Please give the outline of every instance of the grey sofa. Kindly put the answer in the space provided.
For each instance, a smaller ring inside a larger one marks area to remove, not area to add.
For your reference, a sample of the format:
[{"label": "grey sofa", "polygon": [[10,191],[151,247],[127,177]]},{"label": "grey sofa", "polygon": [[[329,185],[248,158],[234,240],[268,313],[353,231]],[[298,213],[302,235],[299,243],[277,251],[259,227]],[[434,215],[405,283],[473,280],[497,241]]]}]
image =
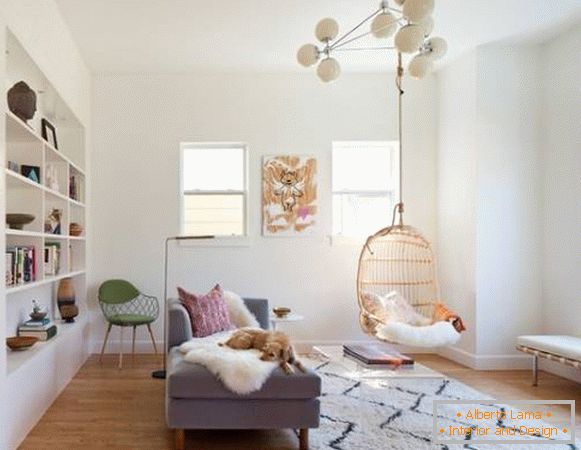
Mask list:
[{"label": "grey sofa", "polygon": [[[321,390],[321,381],[318,375],[311,371],[304,373],[297,371],[292,375],[286,375],[280,368],[276,369],[260,390],[244,396],[239,395],[227,390],[221,382],[203,366],[185,362],[178,348],[180,344],[193,338],[189,317],[185,309],[178,300],[169,300],[168,344],[166,388],[166,420],[168,427],[175,430],[176,448],[183,449],[185,445],[185,429],[280,429],[284,428],[299,429],[300,450],[308,449],[308,430],[319,426],[319,397]],[[247,306],[263,328],[269,329],[269,314],[268,301],[264,299],[244,299]]]}]

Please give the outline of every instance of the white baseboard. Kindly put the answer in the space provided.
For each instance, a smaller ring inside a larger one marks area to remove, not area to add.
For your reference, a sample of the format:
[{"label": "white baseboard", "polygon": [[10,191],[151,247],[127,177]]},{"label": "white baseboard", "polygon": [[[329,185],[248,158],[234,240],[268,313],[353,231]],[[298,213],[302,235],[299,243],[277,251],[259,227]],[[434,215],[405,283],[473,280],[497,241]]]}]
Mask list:
[{"label": "white baseboard", "polygon": [[524,354],[496,355],[480,355],[471,353],[455,347],[450,347],[438,350],[438,354],[453,361],[476,370],[520,370],[531,369],[532,365],[532,357]]}]

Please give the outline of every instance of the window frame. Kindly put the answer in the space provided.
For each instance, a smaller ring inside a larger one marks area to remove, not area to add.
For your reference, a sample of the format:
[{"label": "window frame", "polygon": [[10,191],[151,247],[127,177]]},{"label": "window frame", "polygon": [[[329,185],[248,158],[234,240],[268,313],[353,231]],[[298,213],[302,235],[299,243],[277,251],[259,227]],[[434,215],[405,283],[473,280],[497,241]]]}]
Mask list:
[{"label": "window frame", "polygon": [[[331,218],[331,243],[348,244],[358,244],[366,239],[368,235],[357,236],[341,233],[335,233],[335,220],[334,201],[335,195],[358,195],[366,197],[386,197],[393,196],[395,206],[399,198],[399,183],[401,175],[399,169],[399,141],[395,140],[371,140],[367,141],[363,140],[343,140],[341,141],[332,141],[331,152],[331,207],[332,211]],[[383,190],[371,190],[345,189],[335,190],[333,180],[335,175],[334,154],[340,147],[346,148],[359,145],[371,147],[388,148],[391,153],[390,157],[391,163],[391,174],[394,178],[392,185],[393,189]],[[344,225],[341,223],[341,229],[344,230]],[[390,225],[386,221],[386,227]]]},{"label": "window frame", "polygon": [[[243,233],[239,235],[213,235],[213,239],[209,240],[196,240],[180,241],[181,245],[193,245],[197,246],[233,244],[234,245],[245,245],[249,237],[249,182],[248,170],[249,166],[248,161],[248,144],[241,142],[180,142],[180,156],[179,177],[180,181],[179,192],[180,201],[179,210],[179,227],[181,236],[187,236],[185,224],[185,200],[187,195],[242,195],[243,201]],[[185,181],[184,176],[184,156],[186,151],[194,150],[223,149],[226,148],[235,148],[243,150],[243,190],[192,190],[186,191],[184,188]]]}]

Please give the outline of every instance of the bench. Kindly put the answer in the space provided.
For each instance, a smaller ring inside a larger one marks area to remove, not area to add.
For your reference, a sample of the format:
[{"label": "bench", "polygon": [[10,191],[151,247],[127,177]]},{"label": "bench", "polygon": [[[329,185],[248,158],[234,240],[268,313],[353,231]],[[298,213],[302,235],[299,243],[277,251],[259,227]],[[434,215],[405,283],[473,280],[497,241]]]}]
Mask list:
[{"label": "bench", "polygon": [[517,350],[533,355],[533,386],[538,386],[538,362],[539,358],[543,358],[576,368],[581,370],[581,338],[572,336],[546,335],[528,335],[517,337]]}]

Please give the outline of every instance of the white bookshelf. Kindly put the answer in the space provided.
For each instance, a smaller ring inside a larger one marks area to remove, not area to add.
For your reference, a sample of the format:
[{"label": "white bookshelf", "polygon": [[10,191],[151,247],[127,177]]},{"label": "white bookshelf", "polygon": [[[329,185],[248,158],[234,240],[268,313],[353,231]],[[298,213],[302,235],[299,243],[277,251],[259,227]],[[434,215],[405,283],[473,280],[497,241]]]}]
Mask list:
[{"label": "white bookshelf", "polygon": [[[38,300],[48,311],[58,328],[57,336],[46,342],[36,343],[30,350],[15,352],[6,348],[7,367],[5,376],[10,377],[24,367],[23,373],[40,370],[60,347],[72,348],[71,359],[86,352],[86,342],[74,342],[87,329],[86,284],[86,231],[87,209],[86,205],[85,128],[14,36],[8,32],[7,45],[6,72],[8,79],[6,90],[16,81],[25,80],[37,93],[37,111],[33,119],[26,123],[7,109],[3,110],[5,129],[5,155],[2,167],[5,180],[2,193],[5,197],[6,213],[25,213],[34,215],[36,219],[21,230],[11,229],[8,224],[4,225],[6,248],[17,246],[35,247],[36,280],[16,285],[5,285],[6,300],[2,307],[6,308],[6,323],[1,325],[5,327],[7,336],[15,335],[19,324],[25,320],[31,308],[32,298]],[[73,278],[80,313],[74,324],[66,324],[61,321],[56,302],[56,293],[59,281],[65,278]],[[57,243],[60,247],[60,271],[55,275],[44,274],[44,248],[47,243]],[[40,118],[46,118],[55,126],[58,143],[58,149],[41,137]],[[52,234],[45,229],[46,220],[52,208],[61,209],[61,234]],[[35,166],[41,170],[38,182],[21,175],[22,165]],[[70,236],[69,225],[74,222],[81,224],[84,230],[81,236]],[[73,175],[81,187],[76,198],[71,198],[70,181]],[[47,170],[49,166],[55,173],[58,186],[48,184]],[[15,378],[10,382],[15,385],[26,382],[24,374],[23,379]],[[11,170],[9,162],[17,163],[19,172]],[[67,358],[59,357],[59,364],[65,362]]]}]

